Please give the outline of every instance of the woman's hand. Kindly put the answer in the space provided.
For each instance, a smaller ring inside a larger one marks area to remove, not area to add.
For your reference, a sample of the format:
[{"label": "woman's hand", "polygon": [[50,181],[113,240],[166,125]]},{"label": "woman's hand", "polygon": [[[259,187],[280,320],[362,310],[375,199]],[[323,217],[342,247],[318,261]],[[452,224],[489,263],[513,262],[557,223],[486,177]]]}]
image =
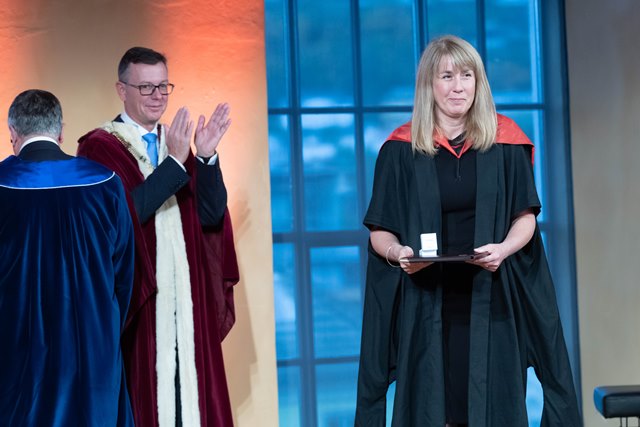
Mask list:
[{"label": "woman's hand", "polygon": [[394,252],[394,248],[397,251],[392,255],[388,255],[388,261],[393,255],[393,259],[396,259],[400,266],[405,272],[409,274],[413,274],[427,267],[434,262],[425,262],[415,263],[403,262],[402,259],[408,258],[414,255],[412,248],[408,246],[403,246],[398,244],[393,246],[392,246],[389,252]]},{"label": "woman's hand", "polygon": [[503,261],[509,254],[505,252],[501,244],[488,244],[474,249],[474,252],[481,255],[467,262],[481,267],[489,271],[494,272],[498,269]]},{"label": "woman's hand", "polygon": [[381,257],[385,257],[387,262],[394,267],[396,262],[406,273],[411,274],[415,273],[432,264],[432,262],[416,263],[401,262],[400,260],[414,256],[413,248],[400,244],[396,236],[388,231],[380,229],[371,230],[370,238],[371,243],[374,249]]},{"label": "woman's hand", "polygon": [[474,249],[475,252],[483,255],[468,262],[479,266],[489,271],[494,272],[500,267],[504,259],[523,248],[529,241],[533,235],[536,225],[535,215],[531,209],[526,209],[518,215],[513,221],[505,239],[501,244],[488,244]]}]

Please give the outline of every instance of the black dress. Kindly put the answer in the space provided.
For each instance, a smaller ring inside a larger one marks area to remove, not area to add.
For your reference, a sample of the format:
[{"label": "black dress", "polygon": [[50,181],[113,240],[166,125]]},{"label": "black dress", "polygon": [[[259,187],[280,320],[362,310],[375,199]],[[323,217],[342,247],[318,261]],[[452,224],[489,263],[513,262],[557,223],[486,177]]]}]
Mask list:
[{"label": "black dress", "polygon": [[[442,310],[443,342],[443,352],[445,375],[445,401],[447,423],[466,424],[468,420],[469,330],[470,319],[472,282],[479,267],[464,263],[444,263],[439,266],[442,270],[443,296]],[[476,150],[468,150],[461,154],[464,143],[464,134],[448,142],[458,155],[458,157],[446,149],[441,148],[435,158],[439,184],[442,219],[441,253],[448,254],[472,253],[475,225],[476,185]]]}]

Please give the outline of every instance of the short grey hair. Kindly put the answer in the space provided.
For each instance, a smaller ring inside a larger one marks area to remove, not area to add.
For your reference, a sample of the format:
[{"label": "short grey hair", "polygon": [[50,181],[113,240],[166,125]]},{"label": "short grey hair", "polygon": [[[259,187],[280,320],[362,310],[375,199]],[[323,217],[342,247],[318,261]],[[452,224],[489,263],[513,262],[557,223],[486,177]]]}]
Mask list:
[{"label": "short grey hair", "polygon": [[8,125],[13,128],[18,135],[22,137],[36,134],[56,138],[60,137],[62,130],[62,111],[60,101],[51,93],[43,90],[31,89],[20,93],[14,100],[9,108],[8,117]]}]

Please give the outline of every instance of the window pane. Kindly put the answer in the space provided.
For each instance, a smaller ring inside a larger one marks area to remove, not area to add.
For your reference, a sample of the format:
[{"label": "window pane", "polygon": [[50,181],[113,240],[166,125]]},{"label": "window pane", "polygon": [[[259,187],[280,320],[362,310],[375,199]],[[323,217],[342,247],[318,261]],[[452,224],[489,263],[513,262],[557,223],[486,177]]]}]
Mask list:
[{"label": "window pane", "polygon": [[354,426],[356,399],[357,377],[358,364],[354,363],[344,364],[321,365],[316,367],[317,387],[317,401],[318,427],[350,427]]},{"label": "window pane", "polygon": [[394,381],[389,387],[387,391],[386,398],[387,399],[386,406],[386,425],[390,426],[392,421],[394,404],[396,387],[396,382]]},{"label": "window pane", "polygon": [[288,117],[284,115],[269,115],[269,149],[271,193],[272,226],[273,232],[286,232],[293,230],[292,193],[291,165],[290,146],[290,139]]},{"label": "window pane", "polygon": [[350,11],[350,2],[339,0],[298,0],[298,29],[301,105],[305,107],[342,106],[353,104],[353,76]]},{"label": "window pane", "polygon": [[517,103],[538,102],[540,98],[539,69],[540,64],[539,55],[537,12],[537,0],[487,0],[485,4],[486,18],[486,67],[491,86],[496,103]]},{"label": "window pane", "polygon": [[311,249],[311,277],[315,354],[317,358],[326,357],[355,356],[359,355],[362,314],[360,267],[360,256],[358,247],[323,247]]},{"label": "window pane", "polygon": [[276,340],[277,360],[283,360],[298,357],[298,346],[296,316],[296,282],[295,275],[296,257],[294,251],[295,248],[293,244],[273,244],[274,270],[274,301],[276,328]]},{"label": "window pane", "polygon": [[473,45],[477,47],[477,10],[476,1],[470,0],[431,0],[427,2],[427,29],[429,39],[446,34],[454,34],[466,40]]},{"label": "window pane", "polygon": [[549,247],[548,234],[545,230],[541,230],[541,236],[543,243],[544,248],[545,246],[545,252],[547,247]]},{"label": "window pane", "polygon": [[407,112],[405,113],[373,113],[364,115],[364,140],[365,162],[365,170],[366,196],[365,200],[369,201],[371,196],[375,167],[375,163],[381,146],[395,129],[405,123],[411,120],[411,113]]},{"label": "window pane", "polygon": [[287,53],[287,35],[285,19],[285,8],[282,0],[265,0],[265,43],[267,52],[266,59],[268,94],[269,107],[284,107],[288,105],[288,81],[289,73]]},{"label": "window pane", "polygon": [[300,391],[300,372],[298,367],[278,367],[278,390],[279,412],[279,425],[295,427],[303,425],[300,419],[300,409],[301,404]]},{"label": "window pane", "polygon": [[302,117],[303,133],[303,147],[305,210],[306,228],[311,231],[353,229],[359,228],[361,219],[358,214],[354,125],[353,115],[343,114],[324,114],[322,115],[306,115]]},{"label": "window pane", "polygon": [[[360,8],[363,100],[365,105],[412,105],[413,100],[414,78],[416,66],[415,59],[415,47],[413,41],[413,2],[409,0],[387,0],[383,2],[378,0],[360,0]],[[393,15],[393,19],[388,18]]]},{"label": "window pane", "polygon": [[538,221],[545,221],[545,189],[546,183],[544,182],[544,159],[545,145],[542,137],[543,133],[542,111],[538,110],[501,110],[500,112],[505,115],[514,120],[525,133],[533,143],[535,148],[534,153],[534,175],[539,198],[542,205],[541,213],[538,217]]},{"label": "window pane", "polygon": [[529,368],[527,372],[527,378],[526,401],[527,410],[529,423],[529,427],[540,427],[543,405],[543,393],[542,388],[533,368]]}]

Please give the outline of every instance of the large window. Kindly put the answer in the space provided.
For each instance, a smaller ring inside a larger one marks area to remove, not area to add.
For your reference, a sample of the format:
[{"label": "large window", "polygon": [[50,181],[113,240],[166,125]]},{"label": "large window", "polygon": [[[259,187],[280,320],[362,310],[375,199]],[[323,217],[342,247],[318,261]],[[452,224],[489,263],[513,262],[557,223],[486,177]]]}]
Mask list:
[{"label": "large window", "polygon": [[[560,1],[514,0],[265,0],[265,15],[269,109],[269,132],[274,254],[276,329],[280,420],[281,426],[353,426],[368,233],[361,224],[370,196],[374,163],[381,145],[392,130],[410,119],[417,61],[428,40],[437,35],[452,33],[471,41],[483,57],[499,111],[515,119],[536,145],[536,179],[544,211],[539,218],[558,291],[564,325],[575,373],[579,372],[575,300],[575,281],[568,148],[562,5]],[[539,385],[531,372],[528,390],[530,425],[539,425],[542,400]]]}]

